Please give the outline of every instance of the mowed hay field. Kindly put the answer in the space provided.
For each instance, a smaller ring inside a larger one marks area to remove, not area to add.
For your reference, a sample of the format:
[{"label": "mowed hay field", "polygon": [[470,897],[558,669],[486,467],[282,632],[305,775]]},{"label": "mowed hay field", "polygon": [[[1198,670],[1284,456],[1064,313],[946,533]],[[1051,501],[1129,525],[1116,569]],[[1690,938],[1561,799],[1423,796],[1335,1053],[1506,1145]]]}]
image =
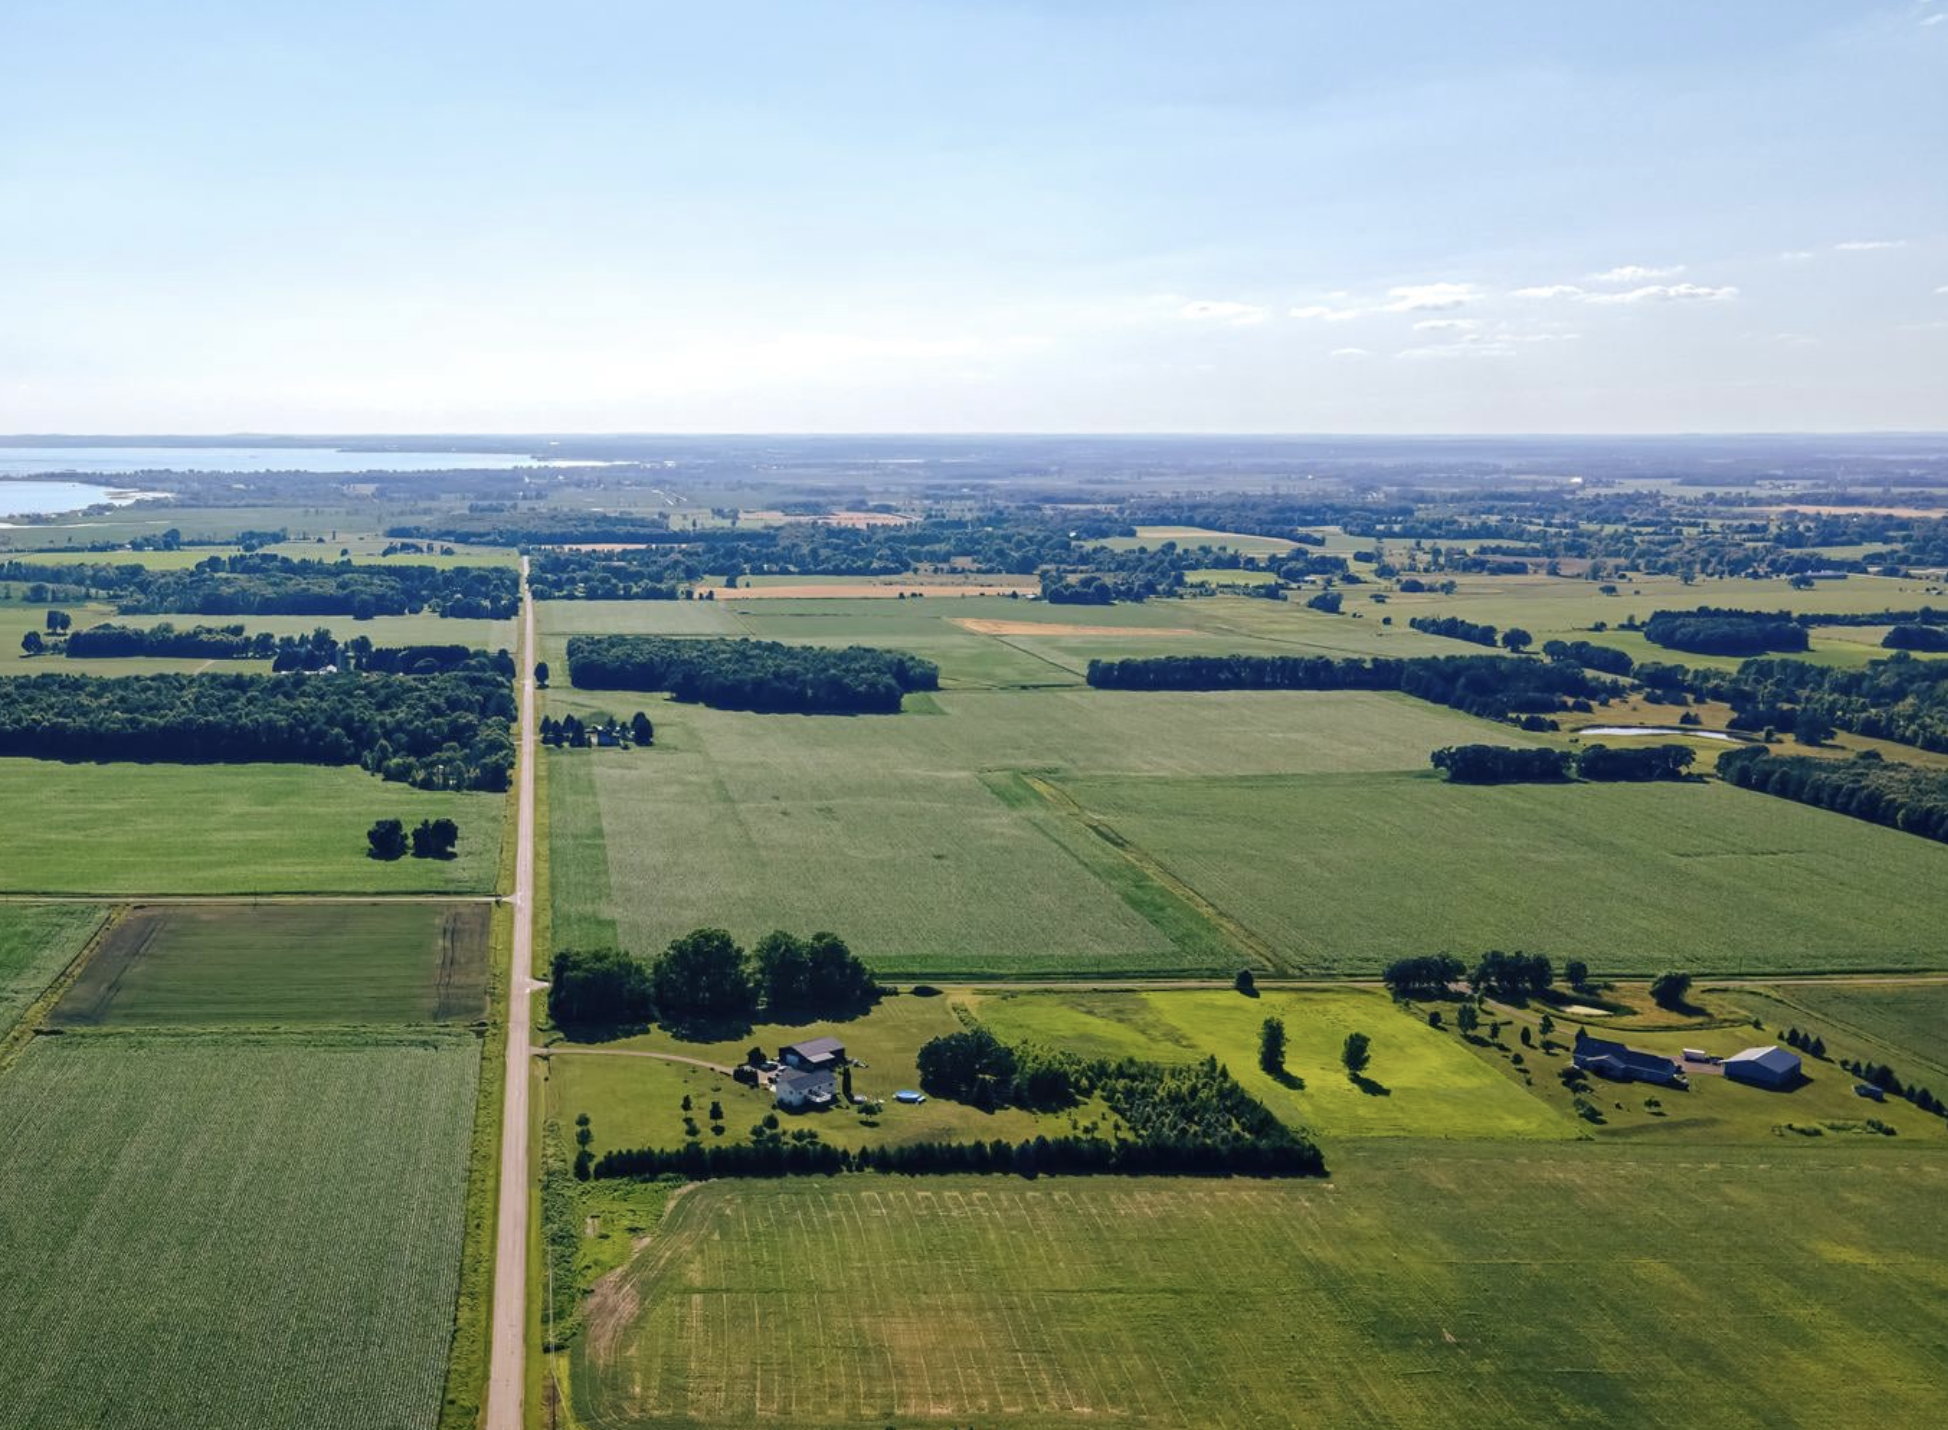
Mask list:
[{"label": "mowed hay field", "polygon": [[1849,985],[1795,984],[1767,990],[1785,1012],[1767,1009],[1775,1021],[1794,1022],[1821,1033],[1821,1020],[1829,1020],[1870,1040],[1870,1049],[1862,1055],[1868,1061],[1891,1062],[1906,1081],[1924,1069],[1908,1066],[1908,1057],[1889,1058],[1890,1051],[1931,1062],[1937,1069],[1948,1071],[1948,983],[1924,984]]},{"label": "mowed hay field", "polygon": [[293,1037],[258,1042],[96,1035],[37,1039],[0,1084],[0,1318],[0,1425],[10,1430],[79,1430],[107,1425],[237,1430],[363,1430],[376,1426],[428,1430],[437,1423],[454,1316],[479,1045],[471,1036],[328,1047]]},{"label": "mowed hay field", "polygon": [[1047,831],[1049,810],[996,792],[993,773],[1020,770],[1159,775],[1261,775],[1322,769],[1395,770],[1423,765],[1428,749],[1475,736],[1477,721],[1405,697],[1351,693],[1124,694],[1059,691],[943,692],[927,701],[932,713],[860,718],[773,716],[717,711],[622,693],[550,702],[550,710],[647,707],[658,728],[654,749],[556,751],[549,759],[552,908],[557,946],[618,936],[625,947],[648,954],[694,926],[724,926],[751,940],[772,927],[836,930],[885,973],[940,977],[1020,973],[1230,971],[1251,958],[1212,934],[1200,952],[1178,915],[1162,916],[1128,883],[1116,852],[1089,836]]},{"label": "mowed hay field", "polygon": [[[22,758],[0,759],[0,808],[34,811],[32,837],[17,840],[0,863],[0,892],[121,895],[305,893],[474,893],[491,891],[499,863],[505,800],[498,794],[423,791],[379,779],[356,768],[286,765],[71,764]],[[406,858],[386,863],[369,858],[366,834],[374,820],[397,817],[411,827],[426,819],[453,818],[461,829],[458,857],[449,861]]]},{"label": "mowed hay field", "polygon": [[52,1012],[51,1024],[66,1028],[468,1022],[485,1017],[489,904],[316,904],[192,905],[138,909],[121,918]]},{"label": "mowed hay field", "polygon": [[87,905],[0,903],[0,1034],[4,1034],[71,961],[104,917],[103,909]]},{"label": "mowed hay field", "polygon": [[1948,847],[1860,821],[1718,784],[1455,786],[1430,774],[1239,779],[1076,779],[1061,784],[1082,808],[1252,930],[1304,972],[1372,975],[1393,957],[1447,949],[1465,957],[1492,948],[1542,950],[1558,960],[1581,957],[1601,974],[1656,973],[1672,966],[1701,974],[1948,967]]},{"label": "mowed hay field", "polygon": [[598,1294],[572,1355],[571,1397],[582,1423],[598,1426],[1117,1425],[1245,1430],[1302,1424],[1862,1425],[1938,1425],[1948,1310],[1939,1270],[1948,1249],[1948,1219],[1903,1214],[1948,1197],[1948,1157],[1884,1148],[1678,1149],[1533,1143],[1472,1148],[1374,1140],[1335,1152],[1331,1183],[880,1178],[703,1184],[672,1203],[647,1248]]},{"label": "mowed hay field", "polygon": [[[1176,1063],[1215,1057],[1255,1096],[1284,1121],[1326,1137],[1573,1138],[1578,1125],[1474,1054],[1454,1035],[1428,1027],[1422,1015],[1401,1010],[1382,991],[1364,989],[1266,990],[1251,999],[1229,990],[1084,991],[1055,993],[956,991],[955,999],[1005,1043],[1033,1043],[1087,1057]],[[1258,1068],[1257,1051],[1261,1027],[1268,1016],[1282,1019],[1287,1033],[1286,1079],[1275,1079]],[[1339,1060],[1344,1039],[1355,1031],[1370,1036],[1372,1057],[1364,1087],[1352,1083]]]}]

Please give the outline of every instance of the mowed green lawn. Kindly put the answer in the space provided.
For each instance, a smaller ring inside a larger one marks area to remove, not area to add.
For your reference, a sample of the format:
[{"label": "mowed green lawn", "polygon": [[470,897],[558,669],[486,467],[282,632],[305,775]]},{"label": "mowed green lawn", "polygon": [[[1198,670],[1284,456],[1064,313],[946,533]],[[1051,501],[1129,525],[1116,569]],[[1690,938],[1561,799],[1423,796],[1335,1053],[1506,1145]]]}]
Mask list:
[{"label": "mowed green lawn", "polygon": [[485,1016],[489,904],[288,904],[168,906],[134,910],[119,921],[53,1011],[51,1023],[65,1028],[402,1024],[471,1021]]},{"label": "mowed green lawn", "polygon": [[571,1347],[573,1405],[586,1424],[621,1426],[1103,1425],[1259,1430],[1301,1424],[1862,1425],[1932,1427],[1941,1412],[1948,1218],[1909,1214],[1948,1198],[1948,1156],[1877,1146],[1700,1149],[1534,1143],[1469,1146],[1367,1140],[1335,1150],[1331,1182],[850,1178],[703,1184],[672,1203],[647,1248],[589,1304],[587,1332]]},{"label": "mowed green lawn", "polygon": [[[982,773],[1023,769],[1156,775],[1266,774],[1325,769],[1399,770],[1423,765],[1428,749],[1478,735],[1478,721],[1404,697],[1357,693],[1138,694],[1060,691],[940,693],[928,702],[936,713],[854,718],[753,715],[604,692],[581,707],[625,712],[644,704],[658,727],[654,749],[555,752],[549,762],[552,908],[557,946],[619,938],[628,949],[649,954],[695,926],[726,926],[751,939],[774,927],[836,930],[886,973],[943,977],[1009,973],[1233,971],[1235,952],[1192,957],[1096,869],[1115,852],[1043,833],[1048,811],[998,797]],[[550,711],[577,707],[550,694]]]},{"label": "mowed green lawn", "polygon": [[[22,758],[0,758],[0,808],[32,812],[31,823],[0,861],[0,891],[124,895],[178,894],[490,892],[498,869],[505,801],[500,794],[425,792],[379,779],[356,768],[286,765],[73,764]],[[415,827],[422,819],[453,818],[461,828],[458,858],[448,861],[412,859],[384,862],[369,859],[366,832],[374,821],[389,816]]]},{"label": "mowed green lawn", "polygon": [[1455,786],[1432,774],[1236,779],[1076,779],[1062,785],[1082,806],[1306,972],[1373,974],[1394,957],[1446,949],[1465,956],[1497,947],[1584,958],[1598,973],[1750,973],[1948,967],[1948,847],[1863,822],[1718,784]]},{"label": "mowed green lawn", "polygon": [[13,1332],[0,1338],[0,1424],[30,1430],[92,1430],[104,1426],[194,1426],[201,1430],[430,1430],[437,1424],[454,1319],[479,1043],[464,1034],[418,1043],[318,1046],[293,1037],[258,1043],[84,1035],[36,1040],[0,1083],[0,1258],[0,1323]]},{"label": "mowed green lawn", "polygon": [[0,903],[0,1034],[4,1034],[70,962],[102,920],[105,911],[92,905]]},{"label": "mowed green lawn", "polygon": [[[1263,990],[1255,999],[1230,991],[1198,990],[956,993],[973,1014],[1006,1043],[1031,1042],[1089,1057],[1183,1063],[1212,1055],[1283,1120],[1326,1137],[1565,1138],[1576,1136],[1576,1124],[1471,1053],[1455,1036],[1434,1030],[1374,989]],[[1272,1078],[1257,1065],[1260,1030],[1267,1017],[1282,1019],[1287,1034],[1286,1079]],[[1364,1088],[1349,1079],[1339,1058],[1345,1040],[1354,1031],[1370,1036],[1372,1058]]]}]

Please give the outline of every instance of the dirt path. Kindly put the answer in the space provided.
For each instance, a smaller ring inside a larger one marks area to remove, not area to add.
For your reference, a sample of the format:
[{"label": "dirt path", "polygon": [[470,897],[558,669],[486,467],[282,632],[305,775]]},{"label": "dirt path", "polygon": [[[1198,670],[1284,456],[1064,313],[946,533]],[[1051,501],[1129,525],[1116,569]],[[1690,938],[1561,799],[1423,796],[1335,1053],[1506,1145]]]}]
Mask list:
[{"label": "dirt path", "polygon": [[533,666],[537,651],[534,605],[528,589],[528,559],[521,558],[523,629],[521,645],[521,702],[517,840],[504,1099],[494,1287],[486,1419],[487,1430],[522,1430],[527,1316],[526,1304],[529,1206],[529,1098],[531,999],[539,984],[532,978],[532,938],[533,934],[536,724]]},{"label": "dirt path", "polygon": [[537,1050],[537,1056],[550,1057],[558,1055],[627,1057],[657,1060],[694,1066],[729,1076],[735,1071],[731,1066],[682,1055],[635,1049],[616,1049],[555,1045]]}]

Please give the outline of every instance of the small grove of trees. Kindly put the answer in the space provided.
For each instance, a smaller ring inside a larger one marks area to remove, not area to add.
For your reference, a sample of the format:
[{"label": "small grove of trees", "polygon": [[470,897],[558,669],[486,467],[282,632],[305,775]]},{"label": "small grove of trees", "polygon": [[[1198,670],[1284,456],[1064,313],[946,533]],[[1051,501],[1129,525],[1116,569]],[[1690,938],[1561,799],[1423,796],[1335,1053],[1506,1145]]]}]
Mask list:
[{"label": "small grove of trees", "polygon": [[1781,1040],[1789,1046],[1817,1058],[1826,1058],[1826,1046],[1821,1036],[1805,1033],[1794,1026],[1785,1030],[1780,1034]]},{"label": "small grove of trees", "polygon": [[1595,743],[1576,753],[1548,749],[1472,744],[1439,748],[1430,754],[1430,765],[1445,772],[1452,783],[1554,782],[1568,778],[1572,774],[1589,781],[1644,781],[1682,779],[1696,760],[1690,748],[1673,744],[1621,749]]},{"label": "small grove of trees", "polygon": [[1634,663],[1628,652],[1579,640],[1566,642],[1559,639],[1552,639],[1544,643],[1541,653],[1550,660],[1567,662],[1612,675],[1627,676],[1631,674]]},{"label": "small grove of trees", "polygon": [[640,961],[614,946],[583,950],[562,950],[553,955],[547,1008],[555,1025],[568,1030],[641,1025],[649,1021],[653,1007],[649,971]]},{"label": "small grove of trees", "polygon": [[1491,647],[1497,644],[1498,629],[1491,624],[1474,623],[1458,617],[1417,616],[1409,619],[1409,626],[1414,630],[1429,634]]},{"label": "small grove of trees", "polygon": [[1513,653],[1523,653],[1533,645],[1533,636],[1528,630],[1518,627],[1511,627],[1501,635],[1500,644]]},{"label": "small grove of trees", "polygon": [[1481,958],[1470,975],[1470,983],[1477,993],[1487,992],[1518,1000],[1546,992],[1555,979],[1551,962],[1545,955],[1529,955],[1518,951],[1512,954],[1491,950]]},{"label": "small grove of trees", "polygon": [[1397,959],[1387,966],[1381,976],[1395,999],[1438,997],[1447,995],[1451,984],[1462,976],[1465,966],[1459,958],[1447,953]]},{"label": "small grove of trees", "polygon": [[987,1109],[1003,1106],[1012,1099],[1017,1065],[1014,1051],[985,1028],[977,1027],[930,1040],[919,1049],[916,1060],[922,1089],[934,1096]]},{"label": "small grove of trees", "polygon": [[854,646],[835,650],[744,639],[710,639],[591,635],[571,637],[567,647],[572,681],[579,688],[668,691],[674,698],[726,709],[773,713],[842,714],[897,713],[906,692],[938,689],[938,669],[933,663],[904,652]]},{"label": "small grove of trees", "polygon": [[1276,1017],[1267,1017],[1261,1027],[1259,1046],[1259,1064],[1262,1070],[1274,1076],[1282,1075],[1285,1070],[1286,1048],[1286,1030],[1283,1021]]},{"label": "small grove of trees", "polygon": [[410,850],[412,857],[446,859],[455,857],[460,832],[455,821],[444,817],[434,820],[424,820],[408,834],[400,819],[383,819],[375,822],[368,831],[369,856],[373,858],[388,861],[400,859]]},{"label": "small grove of trees", "polygon": [[653,744],[654,726],[645,713],[637,711],[626,725],[613,716],[597,715],[586,721],[571,713],[558,720],[543,716],[537,727],[538,738],[543,745],[554,748],[571,748],[649,746]]},{"label": "small grove of trees", "polygon": [[1787,612],[1757,612],[1727,608],[1704,607],[1691,611],[1656,611],[1644,625],[1643,634],[1650,643],[1672,649],[1706,654],[1751,656],[1773,651],[1796,652],[1809,649],[1808,631]]},{"label": "small grove of trees", "polygon": [[1320,592],[1308,599],[1305,603],[1307,607],[1330,614],[1340,614],[1343,604],[1343,597],[1340,592],[1329,590]]},{"label": "small grove of trees", "polygon": [[1671,1011],[1684,1011],[1688,1008],[1687,999],[1693,980],[1690,974],[1678,972],[1664,972],[1654,979],[1650,986],[1650,994],[1654,1002],[1659,1006]]},{"label": "small grove of trees", "polygon": [[759,994],[768,1009],[779,1012],[812,1010],[829,1013],[864,1007],[878,992],[872,972],[837,935],[822,931],[803,938],[781,930],[768,933],[753,949],[753,971]]}]

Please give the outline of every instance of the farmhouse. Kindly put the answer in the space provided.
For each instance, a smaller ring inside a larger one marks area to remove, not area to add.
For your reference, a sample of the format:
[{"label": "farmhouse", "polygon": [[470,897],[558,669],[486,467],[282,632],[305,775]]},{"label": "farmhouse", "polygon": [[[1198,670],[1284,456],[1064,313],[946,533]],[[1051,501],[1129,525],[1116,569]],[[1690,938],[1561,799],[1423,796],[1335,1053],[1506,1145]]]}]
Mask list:
[{"label": "farmhouse", "polygon": [[846,1062],[845,1048],[836,1038],[820,1037],[784,1047],[780,1050],[779,1060],[785,1067],[805,1071],[825,1071],[830,1073]]},{"label": "farmhouse", "polygon": [[1622,1043],[1590,1036],[1586,1030],[1580,1028],[1571,1054],[1575,1066],[1616,1081],[1640,1081],[1670,1085],[1678,1085],[1682,1081],[1677,1062],[1661,1055],[1634,1050]]},{"label": "farmhouse", "polygon": [[778,1106],[790,1109],[821,1109],[831,1106],[835,1098],[835,1085],[831,1069],[808,1071],[785,1066],[778,1072],[773,1081],[773,1088]]},{"label": "farmhouse", "polygon": [[1724,1075],[1729,1079],[1767,1088],[1780,1089],[1793,1087],[1801,1078],[1801,1059],[1797,1054],[1775,1046],[1750,1048],[1724,1059]]}]

